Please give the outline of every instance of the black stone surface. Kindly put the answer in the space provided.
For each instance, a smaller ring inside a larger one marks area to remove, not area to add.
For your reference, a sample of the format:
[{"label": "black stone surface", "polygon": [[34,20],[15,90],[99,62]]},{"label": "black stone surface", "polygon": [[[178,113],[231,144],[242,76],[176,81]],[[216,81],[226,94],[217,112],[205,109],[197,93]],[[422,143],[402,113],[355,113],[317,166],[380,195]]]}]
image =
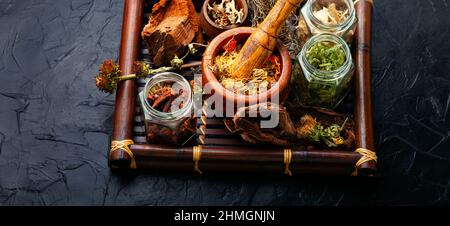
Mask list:
[{"label": "black stone surface", "polygon": [[92,78],[104,58],[117,58],[120,40],[123,0],[0,0],[0,205],[365,205],[415,205],[450,204],[450,5],[450,0],[375,0],[373,30],[373,82],[374,120],[381,178],[371,180],[350,178],[310,177],[291,178],[250,175],[207,175],[200,177],[177,173],[124,174],[112,173],[107,166],[106,150],[112,125],[114,96],[97,92]]}]

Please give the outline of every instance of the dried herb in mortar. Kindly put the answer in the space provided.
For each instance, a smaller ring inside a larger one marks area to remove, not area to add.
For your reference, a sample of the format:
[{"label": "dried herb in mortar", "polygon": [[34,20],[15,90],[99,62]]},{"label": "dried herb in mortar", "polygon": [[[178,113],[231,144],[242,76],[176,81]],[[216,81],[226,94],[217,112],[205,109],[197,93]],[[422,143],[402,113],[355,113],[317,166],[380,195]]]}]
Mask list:
[{"label": "dried herb in mortar", "polygon": [[219,82],[227,89],[236,93],[247,95],[254,95],[262,93],[270,89],[278,80],[281,74],[281,62],[279,56],[275,54],[271,55],[263,66],[262,68],[253,69],[251,76],[243,78],[232,78],[230,72],[232,64],[236,58],[242,46],[233,38],[223,47],[224,52],[216,57],[214,61],[214,65],[210,66],[213,72],[218,78]]}]

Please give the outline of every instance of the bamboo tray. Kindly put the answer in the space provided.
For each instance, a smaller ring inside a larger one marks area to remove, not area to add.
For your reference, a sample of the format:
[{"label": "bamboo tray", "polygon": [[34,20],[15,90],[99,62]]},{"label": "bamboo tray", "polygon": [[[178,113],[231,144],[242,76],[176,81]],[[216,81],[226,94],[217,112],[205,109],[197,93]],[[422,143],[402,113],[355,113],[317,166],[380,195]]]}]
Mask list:
[{"label": "bamboo tray", "polygon": [[[253,172],[287,174],[291,175],[308,174],[361,175],[370,176],[376,174],[376,156],[374,146],[372,126],[371,91],[371,65],[370,56],[372,4],[372,0],[359,0],[355,5],[358,21],[357,28],[353,43],[353,55],[356,67],[354,81],[354,112],[356,139],[356,151],[322,150],[307,150],[301,147],[292,149],[274,148],[266,148],[259,146],[252,146],[242,141],[239,137],[228,132],[224,127],[222,119],[202,117],[198,119],[198,134],[195,145],[177,148],[146,143],[143,120],[140,114],[141,109],[137,103],[137,91],[143,88],[144,84],[143,80],[127,80],[120,83],[117,90],[116,97],[114,123],[112,137],[112,145],[108,153],[109,159],[109,166],[114,169],[175,170],[194,171],[206,173],[215,171],[230,172]],[[125,0],[120,56],[120,67],[124,74],[131,74],[133,62],[137,60],[148,60],[147,51],[140,34],[145,17],[144,10],[144,0]],[[185,72],[187,77],[194,76],[193,72]]]}]

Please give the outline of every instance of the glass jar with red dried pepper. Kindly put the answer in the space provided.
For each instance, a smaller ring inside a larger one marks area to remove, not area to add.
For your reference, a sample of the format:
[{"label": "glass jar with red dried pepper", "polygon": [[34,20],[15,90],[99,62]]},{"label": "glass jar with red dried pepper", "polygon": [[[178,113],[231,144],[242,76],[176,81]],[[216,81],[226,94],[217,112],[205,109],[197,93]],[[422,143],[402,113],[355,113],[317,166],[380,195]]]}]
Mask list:
[{"label": "glass jar with red dried pepper", "polygon": [[144,88],[139,94],[139,98],[143,112],[148,143],[155,143],[180,146],[190,140],[196,134],[196,119],[193,114],[193,94],[191,85],[184,77],[176,73],[170,72],[166,72],[155,75],[148,79]]}]

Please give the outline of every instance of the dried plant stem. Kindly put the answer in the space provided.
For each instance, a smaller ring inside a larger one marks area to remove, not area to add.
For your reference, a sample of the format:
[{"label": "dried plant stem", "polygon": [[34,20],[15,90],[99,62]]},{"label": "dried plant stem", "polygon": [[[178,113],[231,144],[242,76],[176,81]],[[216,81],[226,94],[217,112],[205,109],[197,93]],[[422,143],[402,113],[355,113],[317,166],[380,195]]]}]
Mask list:
[{"label": "dried plant stem", "polygon": [[126,75],[118,77],[118,80],[121,81],[132,79],[136,78],[137,77],[136,74],[128,74],[130,75]]},{"label": "dried plant stem", "polygon": [[207,45],[200,43],[193,42],[192,44],[191,42],[192,45],[197,46],[205,47],[205,48],[209,45]]},{"label": "dried plant stem", "polygon": [[[149,74],[155,74],[164,72],[173,71],[177,69],[173,67],[161,67],[156,69],[151,69],[149,72]],[[130,79],[134,79],[138,77],[136,74],[128,74],[130,75],[126,75],[118,77],[119,81],[129,80]]]}]

